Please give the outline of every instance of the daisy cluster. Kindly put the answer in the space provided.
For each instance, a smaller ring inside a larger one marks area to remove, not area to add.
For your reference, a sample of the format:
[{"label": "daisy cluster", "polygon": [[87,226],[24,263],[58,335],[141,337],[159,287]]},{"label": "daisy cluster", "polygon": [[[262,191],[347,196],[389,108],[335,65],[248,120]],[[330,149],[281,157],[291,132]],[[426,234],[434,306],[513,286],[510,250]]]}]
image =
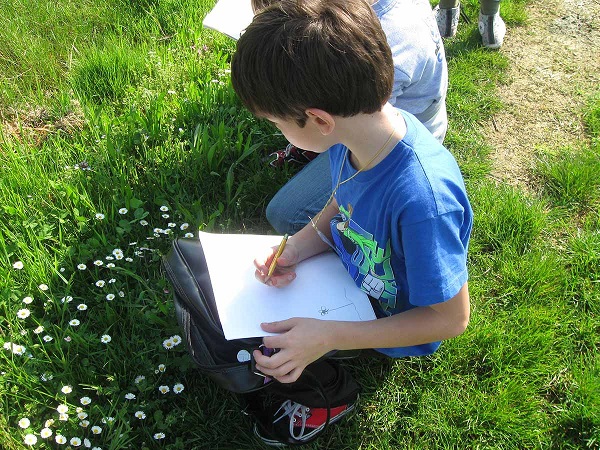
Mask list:
[{"label": "daisy cluster", "polygon": [[[17,325],[10,340],[0,341],[4,351],[0,357],[11,360],[17,365],[31,359],[41,369],[37,375],[47,394],[44,399],[55,398],[53,407],[50,400],[44,400],[44,417],[29,418],[25,413],[14,422],[15,429],[21,430],[23,442],[26,446],[48,445],[101,450],[103,439],[110,440],[112,433],[124,429],[114,425],[122,422],[133,432],[141,429],[139,437],[142,443],[146,436],[152,436],[154,440],[166,439],[163,424],[158,424],[158,431],[151,423],[146,427],[148,409],[158,403],[166,401],[165,396],[180,396],[185,390],[184,384],[167,374],[167,365],[163,362],[132,379],[120,396],[120,402],[116,406],[112,397],[109,405],[103,405],[102,387],[91,387],[86,380],[66,380],[56,368],[60,366],[52,363],[55,358],[59,360],[67,355],[78,357],[82,347],[77,347],[70,353],[64,346],[82,345],[96,352],[106,352],[106,358],[119,357],[110,350],[116,345],[121,349],[129,344],[119,345],[128,336],[115,336],[110,324],[97,319],[109,308],[136,304],[137,298],[127,290],[133,281],[126,276],[136,272],[136,261],[159,250],[132,241],[121,247],[112,248],[98,257],[76,262],[75,269],[69,277],[66,268],[60,268],[61,278],[68,284],[64,293],[55,295],[47,284],[39,284],[37,292],[17,297],[20,301],[13,311],[12,322]],[[168,206],[162,205],[158,212],[162,226],[154,227],[136,211],[129,223],[136,223],[148,232],[147,241],[163,238],[173,238],[175,234],[193,237],[187,223],[176,223]],[[158,340],[154,355],[166,362],[170,353],[183,342],[179,335],[172,335]],[[19,259],[11,263],[15,271],[27,270],[27,264]],[[129,214],[128,208],[123,207],[117,210],[119,219],[126,219]],[[92,219],[98,222],[106,221],[105,213],[97,212]],[[86,289],[74,289],[82,279],[89,283]],[[76,365],[80,362],[75,360],[67,363]],[[129,311],[125,308],[118,311]]]}]

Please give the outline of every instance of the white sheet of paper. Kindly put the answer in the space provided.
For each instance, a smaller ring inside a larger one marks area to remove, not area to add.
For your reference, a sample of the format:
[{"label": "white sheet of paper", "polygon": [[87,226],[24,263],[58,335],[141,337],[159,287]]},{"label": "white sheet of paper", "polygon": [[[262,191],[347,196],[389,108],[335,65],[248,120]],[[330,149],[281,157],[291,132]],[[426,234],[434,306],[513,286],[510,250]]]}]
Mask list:
[{"label": "white sheet of paper", "polygon": [[277,288],[260,283],[255,277],[254,258],[270,247],[279,245],[282,236],[252,235],[243,234],[236,235],[199,232],[210,276],[219,316],[227,340],[248,337],[256,337],[270,335],[260,328],[260,323],[284,320],[294,317],[303,317],[327,320],[354,321],[372,320],[376,318],[367,295],[356,286],[337,255],[332,252],[321,254],[300,263],[297,267],[297,277],[291,284],[283,288]]},{"label": "white sheet of paper", "polygon": [[203,20],[203,26],[220,32],[232,38],[237,40],[248,25],[252,22],[254,15],[250,0],[219,0],[214,7]]}]

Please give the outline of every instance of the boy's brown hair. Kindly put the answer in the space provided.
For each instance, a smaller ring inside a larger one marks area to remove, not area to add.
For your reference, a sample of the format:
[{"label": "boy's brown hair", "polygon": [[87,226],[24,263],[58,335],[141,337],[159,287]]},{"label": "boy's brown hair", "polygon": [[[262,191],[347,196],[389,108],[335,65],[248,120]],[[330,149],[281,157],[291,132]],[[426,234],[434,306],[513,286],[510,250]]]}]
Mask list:
[{"label": "boy's brown hair", "polygon": [[278,1],[280,0],[251,0],[251,5],[254,12],[255,13],[256,13],[260,10],[265,8]]},{"label": "boy's brown hair", "polygon": [[232,84],[243,103],[251,112],[258,115],[265,114],[280,118],[296,120],[300,127],[306,124],[306,108],[317,108],[338,116],[347,117],[362,113],[372,113],[380,110],[390,96],[393,84],[394,70],[391,52],[378,18],[366,0],[279,0],[257,11],[253,21],[239,39],[232,61]]}]

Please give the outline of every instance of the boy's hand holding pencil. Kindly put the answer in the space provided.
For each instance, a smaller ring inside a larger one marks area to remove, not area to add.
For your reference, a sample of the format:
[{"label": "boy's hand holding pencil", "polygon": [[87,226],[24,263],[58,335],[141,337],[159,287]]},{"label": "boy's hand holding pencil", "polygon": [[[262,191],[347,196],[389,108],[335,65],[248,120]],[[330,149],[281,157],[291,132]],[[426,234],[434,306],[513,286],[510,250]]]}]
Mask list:
[{"label": "boy's hand holding pencil", "polygon": [[286,234],[279,245],[271,248],[265,256],[256,258],[254,262],[256,269],[255,276],[261,282],[272,286],[281,287],[285,286],[295,279],[296,275],[295,271],[295,267],[298,260],[298,252],[293,243],[288,242],[288,235]]}]

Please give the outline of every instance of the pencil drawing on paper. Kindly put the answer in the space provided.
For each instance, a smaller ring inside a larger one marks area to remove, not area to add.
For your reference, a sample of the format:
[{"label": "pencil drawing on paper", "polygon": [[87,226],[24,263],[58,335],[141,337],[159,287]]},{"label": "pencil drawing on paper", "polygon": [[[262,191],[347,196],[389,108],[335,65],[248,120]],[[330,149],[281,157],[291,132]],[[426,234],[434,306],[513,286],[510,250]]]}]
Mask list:
[{"label": "pencil drawing on paper", "polygon": [[[332,308],[329,308],[325,306],[321,306],[318,312],[321,316],[325,316],[329,314],[331,312],[345,308],[351,307],[354,311],[356,315],[356,317],[360,320],[362,320],[358,311],[354,303],[349,303],[344,305]],[[351,314],[351,312],[348,313]]]}]

